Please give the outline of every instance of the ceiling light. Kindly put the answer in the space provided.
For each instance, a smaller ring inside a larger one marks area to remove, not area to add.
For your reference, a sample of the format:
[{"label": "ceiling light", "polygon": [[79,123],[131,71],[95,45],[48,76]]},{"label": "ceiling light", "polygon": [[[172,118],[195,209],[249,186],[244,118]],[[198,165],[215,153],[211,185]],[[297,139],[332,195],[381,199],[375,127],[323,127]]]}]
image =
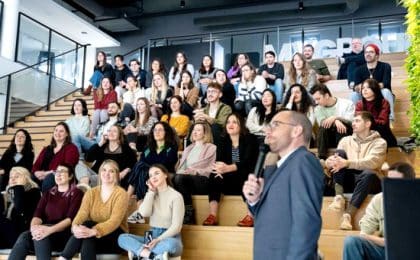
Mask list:
[{"label": "ceiling light", "polygon": [[303,11],[304,9],[304,7],[303,0],[299,0],[298,9],[299,11]]},{"label": "ceiling light", "polygon": [[184,8],[186,4],[185,0],[181,0],[180,3],[180,7],[183,8]]}]

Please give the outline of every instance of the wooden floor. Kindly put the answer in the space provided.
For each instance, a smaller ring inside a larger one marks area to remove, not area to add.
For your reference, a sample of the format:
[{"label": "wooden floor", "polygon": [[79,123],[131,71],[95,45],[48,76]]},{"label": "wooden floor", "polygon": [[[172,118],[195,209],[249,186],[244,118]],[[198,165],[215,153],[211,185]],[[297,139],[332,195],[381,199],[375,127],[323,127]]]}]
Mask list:
[{"label": "wooden floor", "polygon": [[[246,207],[240,196],[224,196],[220,205],[219,220],[220,226],[212,227],[200,226],[201,222],[208,216],[208,200],[206,196],[194,196],[193,203],[196,210],[197,225],[184,225],[182,232],[182,236],[184,244],[184,251],[182,259],[252,259],[252,244],[253,228],[237,228],[236,224],[246,213]],[[54,126],[57,122],[67,119],[70,115],[71,104],[75,98],[84,98],[88,103],[89,112],[93,110],[93,102],[91,97],[85,97],[75,93],[64,98],[51,105],[49,111],[38,111],[34,115],[26,117],[24,121],[16,122],[14,126],[7,129],[7,133],[0,136],[0,154],[2,154],[9,144],[17,128],[25,128],[31,133],[36,155],[40,152],[42,147],[49,144]],[[342,231],[338,229],[342,212],[332,212],[327,209],[332,197],[324,197],[321,215],[323,220],[321,236],[318,243],[321,251],[327,259],[341,259],[342,250],[344,238],[348,235],[358,235],[358,221],[363,214],[368,201],[365,202],[353,221],[356,231]],[[409,116],[407,112],[409,108],[409,97],[404,80],[408,77],[403,65],[406,53],[382,54],[381,60],[390,63],[393,69],[392,85],[393,91],[396,96],[395,109],[396,118],[393,131],[396,136],[409,136]],[[396,148],[392,148],[388,150],[387,161],[390,164],[397,161],[405,161],[413,164],[420,178],[420,151],[415,151],[409,154],[403,152]],[[346,85],[346,81],[331,80],[327,84],[335,96],[347,98],[351,92]],[[130,225],[130,233],[141,235],[147,229],[147,225]],[[338,69],[335,59],[325,59],[331,72],[334,76]],[[285,65],[286,71],[289,65],[286,61]],[[0,255],[0,260],[8,258]],[[123,255],[120,259],[127,259]]]}]

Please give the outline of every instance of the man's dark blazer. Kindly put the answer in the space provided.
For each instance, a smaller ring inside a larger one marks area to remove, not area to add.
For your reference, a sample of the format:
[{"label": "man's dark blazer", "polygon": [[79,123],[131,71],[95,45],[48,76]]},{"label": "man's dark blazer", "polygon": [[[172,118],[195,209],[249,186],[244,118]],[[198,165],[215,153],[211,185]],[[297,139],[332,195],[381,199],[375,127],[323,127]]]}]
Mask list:
[{"label": "man's dark blazer", "polygon": [[249,207],[255,218],[254,231],[254,260],[283,259],[293,260],[310,259],[317,259],[317,244],[321,229],[321,218],[320,214],[321,210],[323,193],[323,170],[317,158],[303,146],[293,152],[289,156],[277,170],[276,166],[270,166],[265,169],[264,176],[264,188],[259,201],[254,205]]}]

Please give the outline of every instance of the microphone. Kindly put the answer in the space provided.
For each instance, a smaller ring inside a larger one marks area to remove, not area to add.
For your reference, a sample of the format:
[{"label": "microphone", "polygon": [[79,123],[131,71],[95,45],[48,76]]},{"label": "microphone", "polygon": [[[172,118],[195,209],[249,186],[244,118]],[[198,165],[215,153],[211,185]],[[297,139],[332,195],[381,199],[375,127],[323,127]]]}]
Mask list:
[{"label": "microphone", "polygon": [[[263,168],[265,160],[267,154],[270,150],[269,146],[265,144],[261,144],[259,147],[259,153],[256,164],[254,170],[254,176],[255,174],[257,179],[261,177],[263,177]],[[250,197],[251,196],[255,195],[253,193],[249,193]]]},{"label": "microphone", "polygon": [[256,164],[254,169],[254,173],[258,179],[259,178],[262,177],[263,173],[263,168],[265,161],[266,156],[267,154],[270,150],[269,146],[265,144],[261,144],[259,147],[259,153]]}]

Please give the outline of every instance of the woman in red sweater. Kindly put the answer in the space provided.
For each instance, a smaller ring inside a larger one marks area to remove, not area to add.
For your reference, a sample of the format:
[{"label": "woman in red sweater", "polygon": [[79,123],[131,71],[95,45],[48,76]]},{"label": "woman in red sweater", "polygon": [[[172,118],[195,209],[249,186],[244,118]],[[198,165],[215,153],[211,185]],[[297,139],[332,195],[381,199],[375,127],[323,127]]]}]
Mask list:
[{"label": "woman in red sweater", "polygon": [[362,111],[369,111],[374,116],[375,123],[372,129],[378,131],[382,138],[386,140],[388,147],[393,147],[397,146],[397,141],[390,128],[389,118],[390,110],[390,105],[386,99],[385,100],[381,92],[381,89],[378,83],[375,79],[368,79],[363,82],[362,89],[362,100],[357,102],[355,112]]},{"label": "woman in red sweater", "polygon": [[108,114],[107,112],[108,104],[112,102],[118,102],[117,93],[113,89],[111,78],[105,77],[101,80],[101,84],[98,89],[94,90],[93,96],[94,100],[94,109],[91,126],[90,134],[90,138],[93,138],[99,124],[108,120]]},{"label": "woman in red sweater", "polygon": [[35,177],[35,181],[42,187],[41,189],[43,193],[48,190],[52,188],[55,184],[54,177],[54,173],[59,165],[63,163],[75,167],[78,162],[79,158],[79,153],[77,147],[71,141],[70,133],[69,128],[65,122],[59,122],[55,127],[53,135],[51,141],[50,145],[44,147],[38,156],[33,166],[32,171]]}]

